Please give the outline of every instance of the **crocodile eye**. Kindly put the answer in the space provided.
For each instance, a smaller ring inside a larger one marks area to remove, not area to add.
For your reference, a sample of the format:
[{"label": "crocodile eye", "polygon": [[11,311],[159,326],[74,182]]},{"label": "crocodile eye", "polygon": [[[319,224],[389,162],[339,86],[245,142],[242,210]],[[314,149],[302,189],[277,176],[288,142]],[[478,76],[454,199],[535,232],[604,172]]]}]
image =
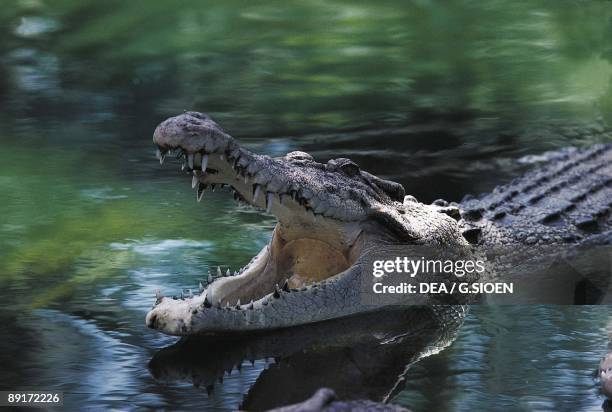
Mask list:
[{"label": "crocodile eye", "polygon": [[332,161],[328,162],[333,164],[336,168],[338,168],[348,176],[352,177],[360,173],[360,169],[358,165],[350,159],[343,158],[339,158]]},{"label": "crocodile eye", "polygon": [[353,163],[354,164],[348,164],[341,167],[341,168],[347,175],[351,177],[356,175],[358,174],[360,170],[358,166],[357,165]]}]

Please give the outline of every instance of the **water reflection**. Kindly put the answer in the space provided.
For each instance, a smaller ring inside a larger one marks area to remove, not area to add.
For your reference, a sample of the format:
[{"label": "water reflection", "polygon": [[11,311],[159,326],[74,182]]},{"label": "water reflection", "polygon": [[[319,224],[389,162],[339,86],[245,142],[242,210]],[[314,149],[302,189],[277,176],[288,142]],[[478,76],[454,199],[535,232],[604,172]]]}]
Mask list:
[{"label": "water reflection", "polygon": [[446,403],[449,410],[471,410],[474,405],[487,405],[486,409],[503,410],[539,410],[560,411],[599,410],[603,400],[594,379],[595,370],[608,342],[606,324],[610,314],[609,306],[558,306],[519,305],[515,306],[489,306],[475,307],[459,333],[459,337],[449,349],[418,363],[406,373],[406,379],[411,383],[395,400],[416,410],[433,410],[434,401]]},{"label": "water reflection", "polygon": [[269,333],[263,335],[223,340],[208,338],[192,338],[184,339],[156,353],[149,363],[149,369],[157,381],[168,382],[186,381],[203,388],[213,397],[216,391],[228,391],[223,385],[237,385],[234,381],[224,381],[223,377],[235,370],[240,373],[243,368],[260,368],[261,372],[245,393],[239,408],[249,410],[264,410],[301,401],[312,395],[318,388],[325,386],[334,389],[341,399],[369,399],[384,401],[391,399],[403,388],[405,381],[403,377],[407,366],[423,357],[436,353],[453,341],[461,322],[453,320],[450,316],[440,323],[429,308],[403,308]]}]

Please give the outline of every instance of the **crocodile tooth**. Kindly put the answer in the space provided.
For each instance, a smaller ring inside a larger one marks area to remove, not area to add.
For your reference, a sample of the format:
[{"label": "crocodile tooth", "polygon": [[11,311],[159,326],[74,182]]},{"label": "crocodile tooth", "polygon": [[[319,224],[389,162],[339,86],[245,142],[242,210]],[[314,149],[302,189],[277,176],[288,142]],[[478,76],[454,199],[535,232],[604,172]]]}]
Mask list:
[{"label": "crocodile tooth", "polygon": [[195,188],[199,181],[199,178],[194,174],[192,178],[192,189],[196,189]]},{"label": "crocodile tooth", "polygon": [[194,154],[189,154],[187,157],[187,162],[190,169],[193,169],[194,165]]},{"label": "crocodile tooth", "polygon": [[204,287],[202,283],[203,282],[199,282],[199,291],[202,292],[204,291]]},{"label": "crocodile tooth", "polygon": [[213,282],[213,278],[211,274],[209,272],[208,275],[207,280],[209,284]]},{"label": "crocodile tooth", "polygon": [[253,300],[251,300],[248,306],[248,309],[252,310],[254,309],[254,305]]},{"label": "crocodile tooth", "polygon": [[225,308],[228,309],[230,309],[230,304],[228,300],[226,303],[226,304]]},{"label": "crocodile tooth", "polygon": [[163,165],[165,158],[166,153],[165,155],[165,153],[161,153],[159,159],[160,165]]},{"label": "crocodile tooth", "polygon": [[218,266],[217,269],[217,273],[218,277],[221,277],[222,276],[222,272],[220,266]]},{"label": "crocodile tooth", "polygon": [[236,304],[236,309],[238,309],[238,311],[241,307],[241,303],[239,298]]},{"label": "crocodile tooth", "polygon": [[257,184],[254,184],[253,187],[253,203],[255,203],[261,193],[261,185]]},{"label": "crocodile tooth", "polygon": [[184,161],[181,166],[181,171],[184,171],[185,170],[187,165],[186,164]]},{"label": "crocodile tooth", "polygon": [[202,172],[205,172],[208,163],[209,155],[207,154],[203,154],[202,157],[201,164],[201,168]]},{"label": "crocodile tooth", "polygon": [[212,306],[212,305],[206,296],[203,303],[203,306],[206,308],[211,308]]},{"label": "crocodile tooth", "polygon": [[233,275],[235,276],[239,274],[239,272],[238,271],[234,271]]},{"label": "crocodile tooth", "polygon": [[197,195],[197,201],[200,202],[203,196],[203,194],[207,186],[207,185],[200,182],[198,185],[196,193]]},{"label": "crocodile tooth", "polygon": [[226,272],[226,275],[224,276],[231,276],[231,272],[229,268],[228,268]]},{"label": "crocodile tooth", "polygon": [[279,289],[278,284],[275,284],[275,289],[273,295],[274,298],[278,298],[280,297],[280,293]]},{"label": "crocodile tooth", "polygon": [[214,184],[211,184],[211,189],[214,193],[216,186],[216,184],[212,183]]},{"label": "crocodile tooth", "polygon": [[286,292],[290,292],[290,291],[288,283],[288,279],[287,278],[284,282],[282,289],[282,290]]},{"label": "crocodile tooth", "polygon": [[273,192],[267,192],[266,199],[266,212],[269,213],[270,213],[272,206],[273,200],[273,196],[274,196]]}]

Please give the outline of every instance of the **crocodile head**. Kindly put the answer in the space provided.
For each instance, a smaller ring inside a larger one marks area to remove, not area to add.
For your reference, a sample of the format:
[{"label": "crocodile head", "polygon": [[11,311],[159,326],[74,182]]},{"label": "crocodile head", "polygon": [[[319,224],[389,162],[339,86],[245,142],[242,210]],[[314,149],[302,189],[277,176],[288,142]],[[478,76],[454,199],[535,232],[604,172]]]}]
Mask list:
[{"label": "crocodile head", "polygon": [[305,152],[292,152],[278,158],[253,153],[242,147],[207,115],[196,112],[188,112],[165,120],[156,128],[153,139],[158,148],[160,162],[170,153],[183,159],[184,166],[193,173],[192,184],[200,200],[205,189],[213,185],[229,185],[238,199],[273,214],[277,220],[270,242],[237,275],[216,277],[200,295],[183,299],[158,296],[156,304],[146,317],[146,323],[150,327],[172,335],[243,332],[279,328],[346,316],[365,310],[360,304],[359,285],[363,256],[367,250],[391,243],[410,244],[454,244],[464,248],[467,244],[459,232],[455,220],[440,211],[440,207],[418,203],[412,196],[405,196],[404,188],[400,184],[379,178],[362,170],[351,159],[339,158],[320,164]]}]

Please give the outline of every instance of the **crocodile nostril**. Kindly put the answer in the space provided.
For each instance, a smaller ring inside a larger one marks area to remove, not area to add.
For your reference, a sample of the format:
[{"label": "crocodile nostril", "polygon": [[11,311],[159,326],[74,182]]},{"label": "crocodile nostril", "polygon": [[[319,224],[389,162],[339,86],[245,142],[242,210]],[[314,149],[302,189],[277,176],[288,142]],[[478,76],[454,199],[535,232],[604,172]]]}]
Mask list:
[{"label": "crocodile nostril", "polygon": [[152,315],[148,320],[147,325],[149,328],[154,329],[156,328],[156,325],[157,315]]}]

